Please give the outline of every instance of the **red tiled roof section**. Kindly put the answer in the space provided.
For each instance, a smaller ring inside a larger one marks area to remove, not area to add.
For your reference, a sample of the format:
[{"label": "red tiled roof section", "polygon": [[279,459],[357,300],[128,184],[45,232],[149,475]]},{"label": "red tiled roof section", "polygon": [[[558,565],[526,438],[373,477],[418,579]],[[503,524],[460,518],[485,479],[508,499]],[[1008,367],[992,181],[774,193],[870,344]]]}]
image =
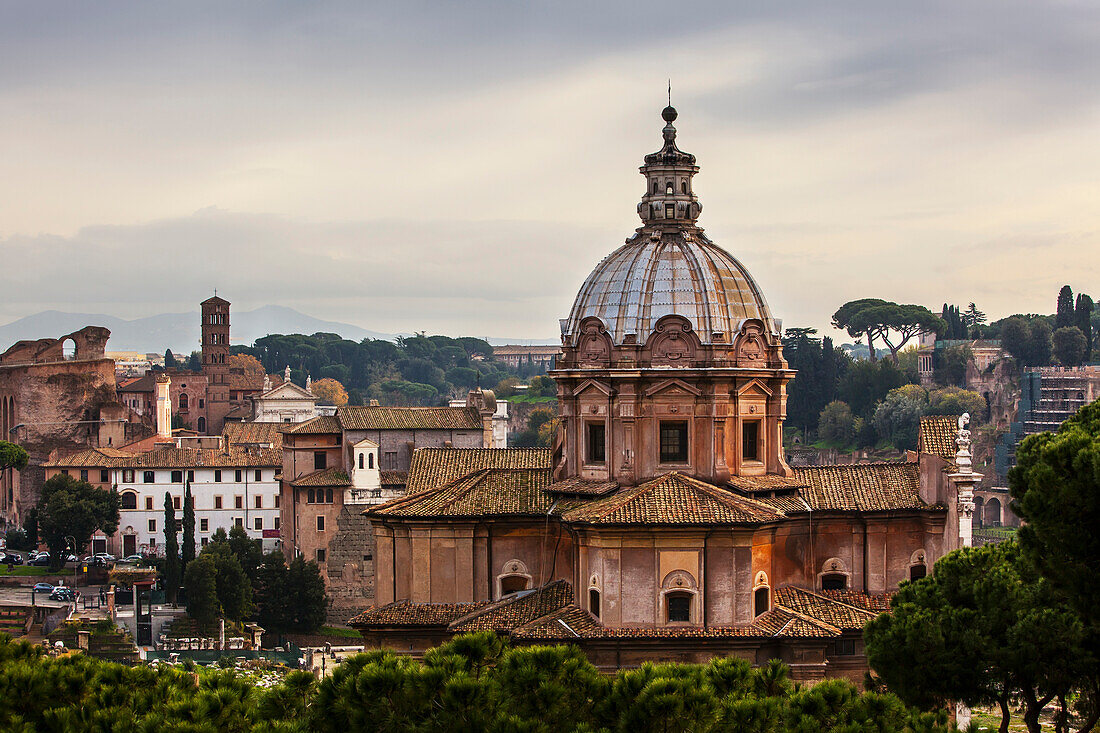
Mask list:
[{"label": "red tiled roof section", "polygon": [[852,630],[861,630],[868,621],[876,617],[877,613],[805,590],[791,586],[774,589],[774,595],[776,606],[826,623],[839,629]]},{"label": "red tiled roof section", "polygon": [[591,638],[602,636],[604,631],[598,620],[590,612],[571,604],[511,630],[510,637],[520,639],[558,639]]},{"label": "red tiled roof section", "polygon": [[850,590],[830,590],[820,592],[820,595],[831,600],[871,612],[876,615],[890,611],[892,593],[876,594],[867,594],[862,592]]},{"label": "red tiled roof section", "polygon": [[282,435],[286,430],[291,428],[292,424],[277,423],[245,422],[247,423],[225,423],[222,433],[226,441],[231,445],[237,445],[246,443],[255,444],[271,443],[274,448],[282,449]]},{"label": "red tiled roof section", "polygon": [[405,486],[407,483],[408,473],[401,471],[380,471],[380,483],[385,486]]},{"label": "red tiled roof section", "polygon": [[54,460],[49,460],[43,463],[43,467],[79,468],[92,467],[112,467],[116,460],[129,458],[134,455],[112,448],[92,448],[77,451],[61,456]]},{"label": "red tiled roof section", "polygon": [[595,481],[576,478],[569,478],[552,484],[545,489],[550,493],[577,496],[600,497],[615,491],[620,487],[615,481]]},{"label": "red tiled roof section", "polygon": [[300,435],[311,434],[340,434],[342,430],[339,420],[334,416],[322,415],[300,423],[284,431],[284,434]]},{"label": "red tiled roof section", "polygon": [[543,515],[552,508],[554,501],[544,490],[551,480],[550,469],[483,469],[455,480],[440,487],[394,500],[368,510],[369,516],[388,517],[480,517],[488,515]]},{"label": "red tiled roof section", "polygon": [[456,620],[450,624],[449,630],[455,633],[465,633],[473,631],[486,630],[509,632],[515,628],[529,623],[567,606],[573,602],[573,593],[571,585],[566,580],[558,580],[534,589],[513,594]]},{"label": "red tiled roof section", "polygon": [[350,619],[349,625],[362,628],[379,627],[446,627],[452,621],[488,604],[484,602],[450,603],[414,603],[407,601],[399,601],[368,610]]},{"label": "red tiled roof section", "polygon": [[744,477],[736,476],[731,477],[728,482],[733,488],[747,492],[764,491],[791,490],[806,487],[805,482],[793,477],[789,477],[774,475],[765,475],[763,476],[748,476]]},{"label": "red tiled roof section", "polygon": [[344,430],[479,430],[483,427],[481,417],[476,408],[462,407],[391,407],[369,406],[345,406],[338,410],[337,417]]},{"label": "red tiled roof section", "polygon": [[220,449],[172,448],[159,449],[136,455],[129,459],[115,459],[113,466],[120,468],[187,468],[210,467],[282,467],[282,451],[275,449],[250,449],[230,447],[228,451]]},{"label": "red tiled roof section", "polygon": [[552,467],[550,449],[530,448],[507,448],[499,449],[477,448],[422,448],[414,451],[408,475],[408,492],[414,493],[437,487],[482,469],[548,469]]},{"label": "red tiled roof section", "polygon": [[888,463],[807,467],[795,469],[796,478],[805,482],[808,487],[799,491],[813,511],[835,510],[844,511],[883,511],[928,508],[919,493],[919,464],[914,462]]},{"label": "red tiled roof section", "polygon": [[673,472],[635,487],[623,490],[616,494],[589,503],[567,512],[562,516],[566,521],[595,524],[679,524],[700,525],[761,523],[783,518],[782,513],[758,501],[740,496],[677,472]]},{"label": "red tiled roof section", "polygon": [[920,418],[920,423],[918,435],[918,451],[939,456],[949,461],[953,461],[957,451],[956,441],[958,429],[958,416],[925,416]]},{"label": "red tiled roof section", "polygon": [[313,472],[302,476],[291,482],[291,485],[298,487],[331,487],[350,486],[351,482],[347,474],[340,470],[335,468],[330,468]]}]

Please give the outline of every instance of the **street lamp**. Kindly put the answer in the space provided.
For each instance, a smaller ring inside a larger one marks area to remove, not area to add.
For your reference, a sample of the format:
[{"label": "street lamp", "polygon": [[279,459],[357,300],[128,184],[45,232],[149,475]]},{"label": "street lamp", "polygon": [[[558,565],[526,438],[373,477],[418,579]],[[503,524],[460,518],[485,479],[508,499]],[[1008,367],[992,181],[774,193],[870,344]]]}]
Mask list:
[{"label": "street lamp", "polygon": [[73,555],[76,559],[74,563],[74,581],[73,586],[74,598],[73,602],[75,607],[76,600],[75,599],[76,588],[78,583],[78,575],[80,563],[80,560],[78,555],[77,544],[74,536],[70,535],[65,537],[66,540],[71,540],[72,544],[72,549]]}]

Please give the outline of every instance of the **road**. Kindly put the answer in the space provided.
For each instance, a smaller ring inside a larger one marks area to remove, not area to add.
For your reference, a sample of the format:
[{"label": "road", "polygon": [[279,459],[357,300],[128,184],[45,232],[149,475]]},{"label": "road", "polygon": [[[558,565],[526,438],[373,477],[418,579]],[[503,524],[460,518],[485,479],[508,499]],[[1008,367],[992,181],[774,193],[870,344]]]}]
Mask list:
[{"label": "road", "polygon": [[[11,588],[13,587],[0,587],[0,605],[15,605],[28,606],[32,605],[32,593],[31,588],[27,587]],[[50,600],[47,593],[36,593],[34,601],[35,605],[43,606],[51,608],[59,608],[67,604],[62,602]]]}]

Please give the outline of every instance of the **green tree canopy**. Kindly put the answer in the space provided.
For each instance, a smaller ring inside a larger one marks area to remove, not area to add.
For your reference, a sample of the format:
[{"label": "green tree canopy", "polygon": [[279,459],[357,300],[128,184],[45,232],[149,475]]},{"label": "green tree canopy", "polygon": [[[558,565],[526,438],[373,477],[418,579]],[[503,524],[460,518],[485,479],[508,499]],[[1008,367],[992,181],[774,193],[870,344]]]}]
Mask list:
[{"label": "green tree canopy", "polygon": [[254,580],[258,567],[263,560],[262,545],[262,540],[251,538],[242,525],[235,525],[229,531],[227,539],[229,548],[237,559],[242,569],[250,580]]},{"label": "green tree canopy", "polygon": [[1078,366],[1084,362],[1088,352],[1088,342],[1083,332],[1076,326],[1061,327],[1052,334],[1052,351],[1054,356],[1062,366],[1073,367]]},{"label": "green tree canopy", "polygon": [[1049,365],[1051,354],[1051,327],[1043,317],[1028,318],[1021,316],[1012,316],[1000,322],[1000,334],[1003,348],[1013,356],[1021,367]]},{"label": "green tree canopy", "polygon": [[217,591],[217,570],[214,558],[209,555],[201,555],[188,564],[184,577],[184,584],[187,594],[187,614],[207,630],[223,614]]},{"label": "green tree canopy", "polygon": [[181,566],[184,571],[189,563],[195,558],[196,549],[195,534],[195,524],[194,501],[191,490],[191,484],[189,480],[185,485],[185,491],[183,503],[182,528]]},{"label": "green tree canopy", "polygon": [[1075,319],[1074,323],[1082,332],[1086,339],[1086,353],[1085,360],[1087,361],[1090,357],[1094,342],[1094,331],[1092,327],[1092,315],[1094,311],[1094,303],[1092,299],[1089,295],[1080,292],[1077,297],[1075,308]]},{"label": "green tree canopy", "polygon": [[918,385],[905,385],[889,392],[884,400],[875,407],[873,418],[876,431],[880,439],[888,441],[900,450],[916,450],[920,420],[927,408],[927,393]]},{"label": "green tree canopy", "polygon": [[37,531],[49,547],[51,567],[56,570],[62,566],[69,535],[77,541],[75,551],[79,552],[90,543],[93,534],[98,530],[109,536],[117,530],[119,521],[120,501],[118,494],[110,490],[97,488],[88,483],[64,474],[58,474],[44,482],[37,509]]},{"label": "green tree canopy", "polygon": [[834,401],[827,404],[820,414],[818,425],[818,433],[820,438],[843,447],[851,445],[856,437],[856,430],[855,419],[850,408],[846,403],[839,401]]},{"label": "green tree canopy", "polygon": [[1058,296],[1057,301],[1054,330],[1071,326],[1075,324],[1075,302],[1072,290],[1069,285],[1064,285],[1060,290]]},{"label": "green tree canopy", "polygon": [[213,561],[217,599],[223,615],[230,620],[239,621],[252,614],[255,608],[252,601],[252,588],[251,584],[227,537],[225,541],[209,542],[200,553],[199,559],[206,557]]},{"label": "green tree canopy", "polygon": [[871,352],[871,361],[875,360],[873,339],[881,339],[890,351],[892,360],[897,363],[899,351],[915,336],[924,332],[945,332],[948,325],[924,306],[908,304],[904,305],[878,299],[863,299],[848,302],[835,312],[832,321],[834,327],[846,330],[853,338],[866,334]]},{"label": "green tree canopy", "polygon": [[1079,649],[1085,633],[1077,615],[1024,558],[1015,542],[953,552],[937,561],[933,575],[913,583],[904,583],[891,602],[892,612],[872,620],[864,630],[869,664],[887,685],[907,703],[923,707],[941,706],[954,699],[971,705],[996,704],[1002,709],[1002,731],[1007,731],[1010,701],[1022,701],[1029,732],[1039,733],[1038,715],[1044,706],[1058,696],[1067,696],[1094,661]]},{"label": "green tree canopy", "polygon": [[10,468],[17,470],[21,470],[26,467],[29,457],[25,449],[18,445],[4,440],[0,440],[0,471]]},{"label": "green tree canopy", "polygon": [[165,491],[164,500],[163,525],[165,556],[163,567],[163,580],[167,598],[171,602],[175,604],[181,580],[181,567],[179,553],[179,547],[177,534],[179,530],[176,519],[174,503],[170,492]]},{"label": "green tree canopy", "polygon": [[934,390],[929,393],[929,406],[926,414],[939,415],[960,415],[968,412],[976,425],[984,420],[987,406],[985,398],[979,393],[955,387],[948,387]]}]

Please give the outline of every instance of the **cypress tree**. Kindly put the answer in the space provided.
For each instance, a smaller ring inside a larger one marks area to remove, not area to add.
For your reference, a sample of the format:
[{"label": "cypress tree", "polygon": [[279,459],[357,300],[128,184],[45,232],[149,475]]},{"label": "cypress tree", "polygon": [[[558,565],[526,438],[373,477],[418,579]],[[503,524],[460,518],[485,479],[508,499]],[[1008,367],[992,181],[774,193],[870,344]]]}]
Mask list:
[{"label": "cypress tree", "polygon": [[1076,300],[1075,315],[1075,325],[1080,329],[1085,336],[1087,345],[1086,360],[1087,361],[1094,345],[1093,332],[1091,322],[1091,316],[1094,309],[1094,303],[1090,296],[1083,293],[1079,293]]},{"label": "cypress tree", "polygon": [[175,603],[180,582],[180,565],[174,505],[170,493],[166,491],[164,503],[164,524],[165,550],[166,554],[163,575],[166,595],[169,602]]},{"label": "cypress tree", "polygon": [[1056,321],[1054,330],[1075,325],[1075,313],[1073,293],[1069,285],[1064,285],[1060,290],[1057,301]]},{"label": "cypress tree", "polygon": [[182,526],[182,552],[181,575],[186,572],[187,565],[195,558],[195,523],[194,502],[190,487],[190,480],[185,483],[185,492],[183,505]]}]

